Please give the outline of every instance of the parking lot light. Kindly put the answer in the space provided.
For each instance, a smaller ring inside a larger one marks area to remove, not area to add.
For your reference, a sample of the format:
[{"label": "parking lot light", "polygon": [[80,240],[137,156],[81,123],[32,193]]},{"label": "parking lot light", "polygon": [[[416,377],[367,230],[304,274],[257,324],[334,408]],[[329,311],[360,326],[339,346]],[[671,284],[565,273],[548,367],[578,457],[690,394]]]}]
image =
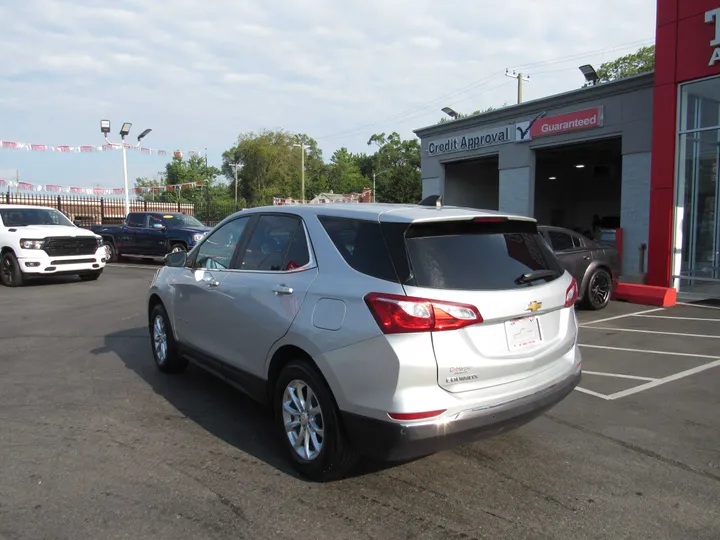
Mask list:
[{"label": "parking lot light", "polygon": [[[128,122],[124,122],[120,130],[121,140],[121,146],[123,162],[124,191],[125,195],[125,215],[129,214],[130,210],[127,162],[127,147],[125,140],[131,129],[132,123]],[[105,119],[101,121],[101,130],[108,145],[115,147],[117,144],[113,143],[108,140],[111,125],[110,120]],[[130,148],[136,148],[140,146],[141,140],[149,134],[152,130],[148,128],[141,132],[137,139],[138,143]]]},{"label": "parking lot light", "polygon": [[445,107],[441,109],[442,111],[443,112],[454,119],[456,119],[459,117],[459,113],[458,113],[451,108],[449,107]]},{"label": "parking lot light", "polygon": [[592,65],[588,64],[578,67],[584,76],[588,84],[592,86],[596,85],[599,79],[599,77],[596,71]]}]

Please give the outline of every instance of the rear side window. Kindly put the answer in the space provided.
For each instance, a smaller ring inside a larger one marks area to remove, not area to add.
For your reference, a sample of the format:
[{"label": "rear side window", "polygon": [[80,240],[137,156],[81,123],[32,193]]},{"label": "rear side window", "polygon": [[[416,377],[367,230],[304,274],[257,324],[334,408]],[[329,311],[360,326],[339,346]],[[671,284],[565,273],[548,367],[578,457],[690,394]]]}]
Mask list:
[{"label": "rear side window", "polygon": [[127,226],[135,228],[145,228],[145,214],[133,213],[129,213],[127,219]]},{"label": "rear side window", "polygon": [[573,241],[573,237],[568,234],[559,231],[549,230],[547,234],[553,247],[556,252],[572,250],[575,246]]},{"label": "rear side window", "polygon": [[398,278],[390,258],[388,254],[380,224],[376,221],[363,220],[328,216],[317,216],[320,222],[337,249],[350,267],[359,272],[376,278],[394,282],[398,282]]},{"label": "rear side window", "polygon": [[[556,273],[550,280],[559,277],[564,272],[557,259],[540,236],[534,222],[516,221],[488,222],[455,221],[415,224],[406,229],[405,238],[412,274],[407,284],[429,288],[463,290],[503,290],[527,287],[528,283],[517,283],[516,279],[527,273],[546,270]],[[530,284],[542,284],[547,280],[539,280]]]}]

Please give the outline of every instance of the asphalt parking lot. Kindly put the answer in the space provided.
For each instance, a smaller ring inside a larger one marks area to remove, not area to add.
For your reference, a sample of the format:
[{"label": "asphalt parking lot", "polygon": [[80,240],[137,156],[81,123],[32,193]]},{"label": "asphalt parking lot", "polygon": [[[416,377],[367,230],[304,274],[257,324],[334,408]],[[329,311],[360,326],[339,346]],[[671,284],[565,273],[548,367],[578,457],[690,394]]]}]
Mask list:
[{"label": "asphalt parking lot", "polygon": [[516,431],[390,469],[369,465],[352,478],[329,484],[311,484],[296,476],[286,464],[268,427],[266,411],[194,366],[181,376],[163,377],[153,366],[145,320],[145,292],[156,265],[113,266],[97,282],[49,281],[18,289],[0,289],[0,424],[0,539],[267,539],[499,539],[720,539],[720,308],[681,305],[665,310],[615,303],[601,313],[579,312],[585,375],[580,388],[549,413]]}]

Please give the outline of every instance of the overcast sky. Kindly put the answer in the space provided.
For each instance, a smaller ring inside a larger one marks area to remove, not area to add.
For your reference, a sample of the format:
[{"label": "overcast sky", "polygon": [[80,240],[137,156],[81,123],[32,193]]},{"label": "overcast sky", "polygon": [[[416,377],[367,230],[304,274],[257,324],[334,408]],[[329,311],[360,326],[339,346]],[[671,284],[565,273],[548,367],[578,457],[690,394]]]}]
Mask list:
[{"label": "overcast sky", "polygon": [[[122,121],[132,121],[135,136],[147,126],[153,129],[144,144],[152,148],[208,151],[210,164],[220,164],[222,152],[234,144],[239,132],[278,128],[307,133],[319,141],[326,160],[342,145],[353,151],[368,151],[367,140],[373,133],[398,131],[405,137],[414,136],[412,130],[438,121],[443,105],[465,112],[516,101],[516,82],[504,75],[506,68],[524,71],[531,77],[524,90],[525,101],[580,87],[584,80],[577,68],[581,63],[599,64],[654,42],[655,0],[444,0],[302,0],[121,0],[13,0],[0,4],[2,66],[0,76],[0,140],[53,145],[101,145],[100,118],[113,120],[113,141]],[[121,152],[78,154],[0,151],[0,178],[13,178],[17,169],[22,180],[39,184],[122,187]],[[137,176],[153,175],[163,168],[166,158],[129,153],[130,185]]]}]

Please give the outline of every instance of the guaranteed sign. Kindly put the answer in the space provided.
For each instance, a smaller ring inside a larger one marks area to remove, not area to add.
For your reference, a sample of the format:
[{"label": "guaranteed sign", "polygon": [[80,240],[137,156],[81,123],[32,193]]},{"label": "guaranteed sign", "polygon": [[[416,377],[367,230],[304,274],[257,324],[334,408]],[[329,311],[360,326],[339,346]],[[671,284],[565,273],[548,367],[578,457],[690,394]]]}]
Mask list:
[{"label": "guaranteed sign", "polygon": [[474,150],[485,147],[489,147],[514,141],[513,140],[513,126],[504,126],[471,133],[465,135],[445,138],[440,140],[433,141],[427,144],[426,151],[428,156],[434,156],[444,154]]},{"label": "guaranteed sign", "polygon": [[537,120],[532,126],[530,130],[530,134],[532,138],[547,136],[601,127],[603,126],[603,111],[602,107],[597,107],[593,108],[577,111]]}]

